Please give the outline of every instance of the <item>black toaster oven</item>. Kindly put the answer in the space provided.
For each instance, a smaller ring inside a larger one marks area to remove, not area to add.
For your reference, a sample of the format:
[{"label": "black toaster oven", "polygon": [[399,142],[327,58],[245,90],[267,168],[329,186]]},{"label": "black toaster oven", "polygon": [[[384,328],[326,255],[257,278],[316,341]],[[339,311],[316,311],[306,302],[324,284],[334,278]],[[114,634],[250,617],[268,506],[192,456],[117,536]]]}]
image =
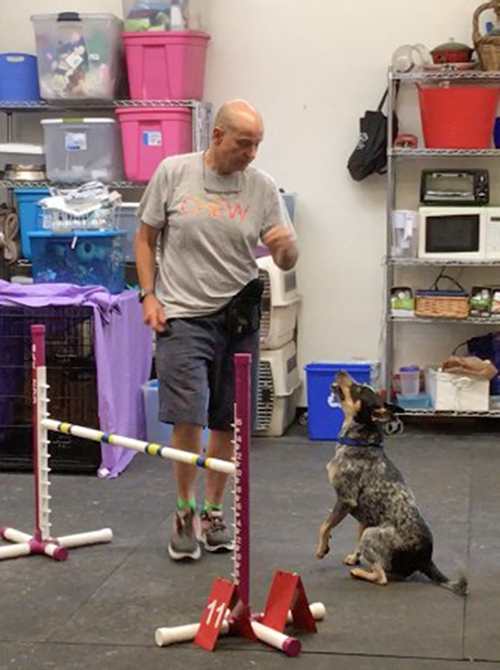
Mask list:
[{"label": "black toaster oven", "polygon": [[421,175],[420,200],[422,205],[454,206],[459,205],[469,206],[480,205],[489,205],[489,174],[487,170],[481,169],[445,169],[443,170],[422,170]]}]

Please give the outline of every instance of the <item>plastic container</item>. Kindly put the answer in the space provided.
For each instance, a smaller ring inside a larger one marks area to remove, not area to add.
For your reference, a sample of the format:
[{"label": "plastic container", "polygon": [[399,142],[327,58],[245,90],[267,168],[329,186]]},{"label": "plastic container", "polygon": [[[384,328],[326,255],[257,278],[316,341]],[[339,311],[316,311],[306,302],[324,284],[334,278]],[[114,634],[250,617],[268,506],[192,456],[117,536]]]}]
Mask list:
[{"label": "plastic container", "polygon": [[265,350],[260,352],[257,403],[257,416],[256,435],[281,437],[294,420],[301,386],[298,372],[296,344],[290,341],[286,346],[272,351]]},{"label": "plastic container", "polygon": [[105,118],[60,118],[58,119],[45,119],[41,121],[44,131],[47,175],[50,180],[62,182],[77,182],[98,180],[104,182],[120,180],[122,176],[122,165],[121,146],[118,125],[115,119]]},{"label": "plastic container", "polygon": [[162,107],[138,110],[133,108],[120,108],[116,110],[120,123],[121,130],[125,173],[128,180],[148,182],[159,163],[168,156],[191,152],[193,143],[192,136],[192,114],[191,109],[174,107]]},{"label": "plastic container", "polygon": [[42,204],[41,211],[42,228],[60,233],[89,230],[113,230],[117,228],[117,206],[101,206],[98,210],[81,215],[69,214]]},{"label": "plastic container", "polygon": [[500,89],[496,87],[478,86],[452,86],[448,87],[434,86],[418,86],[421,118],[425,147],[431,148],[470,149],[487,149],[492,146],[494,125],[500,93]]},{"label": "plastic container", "polygon": [[405,366],[399,368],[401,395],[406,396],[415,396],[419,394],[420,386],[420,368],[417,366]]},{"label": "plastic container", "polygon": [[44,164],[45,160],[45,153],[43,145],[18,142],[7,142],[5,143],[0,143],[0,163],[2,166],[8,164],[15,166],[26,165],[40,166]]},{"label": "plastic container", "polygon": [[140,203],[136,202],[131,203],[122,203],[118,211],[118,220],[117,225],[118,229],[123,230],[127,233],[124,250],[125,256],[125,260],[129,262],[134,262],[135,260],[134,242],[135,234],[139,226],[139,222],[136,213]]},{"label": "plastic container", "polygon": [[126,233],[122,231],[90,231],[60,234],[47,231],[29,232],[32,255],[32,270],[35,283],[70,283],[82,286],[97,285],[105,287],[112,293],[119,293],[125,289],[124,262],[124,245]]},{"label": "plastic container", "polygon": [[181,30],[199,27],[194,15],[194,9],[192,0],[123,0],[124,32],[139,32]]},{"label": "plastic container", "polygon": [[421,393],[413,396],[405,396],[401,394],[396,394],[397,404],[404,409],[409,411],[426,410],[432,408],[432,399],[427,393]]},{"label": "plastic container", "polygon": [[4,53],[0,55],[0,101],[18,102],[37,101],[41,100],[38,79],[37,59],[34,55],[20,53]]},{"label": "plastic container", "polygon": [[139,33],[123,33],[122,38],[124,43],[131,100],[199,100],[203,99],[206,55],[207,48],[210,37],[205,33],[198,31],[186,31],[184,32]]},{"label": "plastic container", "polygon": [[31,17],[35,31],[40,91],[43,98],[48,100],[71,99],[103,99],[110,100],[115,97],[120,83],[121,67],[120,33],[123,21],[110,14],[79,14],[73,11],[57,14],[35,15]]},{"label": "plastic container", "polygon": [[[159,444],[163,446],[171,446],[172,425],[159,421],[158,417],[159,409],[158,384],[158,380],[151,380],[142,386],[143,397],[146,421],[146,438],[148,442]],[[204,428],[202,432],[202,439],[203,447],[207,445],[209,434],[208,428]]]},{"label": "plastic container", "polygon": [[489,380],[448,372],[430,368],[425,371],[426,392],[431,396],[433,409],[444,411],[485,412],[489,411]]},{"label": "plastic container", "polygon": [[335,380],[336,374],[342,370],[348,372],[358,383],[370,383],[373,375],[373,363],[367,361],[363,362],[345,361],[347,362],[314,362],[305,366],[307,381],[308,427],[310,440],[334,440],[338,437],[343,421],[343,412],[336,398],[332,396],[331,385]]},{"label": "plastic container", "polygon": [[46,188],[15,188],[14,191],[19,221],[22,253],[26,259],[31,259],[31,249],[29,233],[41,228],[41,207],[38,202],[49,195],[49,190]]},{"label": "plastic container", "polygon": [[417,236],[418,226],[418,212],[411,210],[394,210],[392,213],[392,257],[414,258],[417,256],[418,242]]},{"label": "plastic container", "polygon": [[281,190],[280,189],[280,193],[287,209],[287,211],[291,221],[293,222],[294,218],[296,197],[298,195],[294,192],[289,192]]}]

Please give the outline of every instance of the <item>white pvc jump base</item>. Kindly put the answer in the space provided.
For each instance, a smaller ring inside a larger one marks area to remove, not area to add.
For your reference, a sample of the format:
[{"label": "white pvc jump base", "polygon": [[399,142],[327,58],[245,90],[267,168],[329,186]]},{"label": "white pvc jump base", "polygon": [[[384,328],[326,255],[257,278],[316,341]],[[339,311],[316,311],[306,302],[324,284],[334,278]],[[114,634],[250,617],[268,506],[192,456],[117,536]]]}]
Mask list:
[{"label": "white pvc jump base", "polygon": [[[251,357],[248,353],[235,355],[236,391],[234,432],[235,457],[233,462],[211,458],[161,445],[105,432],[56,420],[49,418],[47,374],[45,363],[45,326],[31,326],[33,362],[33,430],[35,493],[35,533],[31,535],[9,527],[0,527],[0,537],[13,542],[12,546],[0,547],[0,560],[36,554],[44,554],[59,561],[66,560],[70,548],[93,544],[111,542],[113,535],[109,528],[55,538],[51,535],[49,479],[49,431],[64,433],[99,442],[103,442],[135,450],[150,455],[220,472],[234,477],[235,548],[233,554],[233,584],[237,587],[241,601],[248,611],[250,591],[250,565],[249,462],[250,430],[250,373]],[[254,637],[292,656],[296,656],[301,650],[300,642],[258,621],[260,615],[251,615],[250,624]],[[157,628],[154,639],[159,647],[179,642],[194,640],[201,628],[199,623],[169,628]],[[322,620],[326,612],[323,603],[314,603],[308,606],[310,613],[315,620]],[[235,623],[227,610],[221,625],[220,633],[225,634],[231,633]],[[292,612],[288,612],[287,620],[292,620]]]}]

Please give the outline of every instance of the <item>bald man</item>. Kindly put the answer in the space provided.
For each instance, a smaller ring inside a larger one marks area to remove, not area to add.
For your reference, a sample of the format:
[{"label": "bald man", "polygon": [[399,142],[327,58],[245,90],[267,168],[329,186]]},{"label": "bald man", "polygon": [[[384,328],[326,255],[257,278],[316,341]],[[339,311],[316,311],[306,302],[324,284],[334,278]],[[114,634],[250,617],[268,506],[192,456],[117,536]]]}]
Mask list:
[{"label": "bald man", "polygon": [[[156,369],[159,382],[159,420],[173,425],[172,447],[200,453],[202,446],[202,428],[209,425],[207,456],[230,460],[233,454],[232,429],[234,406],[234,353],[245,352],[252,353],[252,390],[254,409],[256,405],[259,345],[260,288],[254,251],[260,239],[268,248],[278,266],[285,270],[294,267],[298,256],[294,231],[275,183],[268,175],[251,166],[264,135],[263,121],[259,112],[245,100],[233,100],[223,105],[216,115],[208,151],[166,158],[158,167],[146,189],[139,208],[141,222],[136,238],[135,252],[144,320],[156,333]],[[205,501],[199,516],[196,504],[196,468],[176,462],[177,498],[175,517],[168,544],[168,554],[174,560],[201,558],[201,544],[210,552],[231,551],[235,542],[224,521],[222,505],[227,475],[206,470]]]}]

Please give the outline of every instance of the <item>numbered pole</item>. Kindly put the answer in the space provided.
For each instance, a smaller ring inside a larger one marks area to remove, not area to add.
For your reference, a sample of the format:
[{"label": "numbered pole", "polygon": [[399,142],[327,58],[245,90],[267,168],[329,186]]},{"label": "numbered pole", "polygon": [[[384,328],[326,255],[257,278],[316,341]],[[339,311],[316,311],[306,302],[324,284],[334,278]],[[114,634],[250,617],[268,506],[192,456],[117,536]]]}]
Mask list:
[{"label": "numbered pole", "polygon": [[251,368],[252,358],[250,354],[235,354],[235,424],[234,428],[235,440],[235,538],[234,561],[234,580],[244,604],[249,606],[250,596],[250,493],[249,489],[250,473],[249,453],[251,424]]}]

